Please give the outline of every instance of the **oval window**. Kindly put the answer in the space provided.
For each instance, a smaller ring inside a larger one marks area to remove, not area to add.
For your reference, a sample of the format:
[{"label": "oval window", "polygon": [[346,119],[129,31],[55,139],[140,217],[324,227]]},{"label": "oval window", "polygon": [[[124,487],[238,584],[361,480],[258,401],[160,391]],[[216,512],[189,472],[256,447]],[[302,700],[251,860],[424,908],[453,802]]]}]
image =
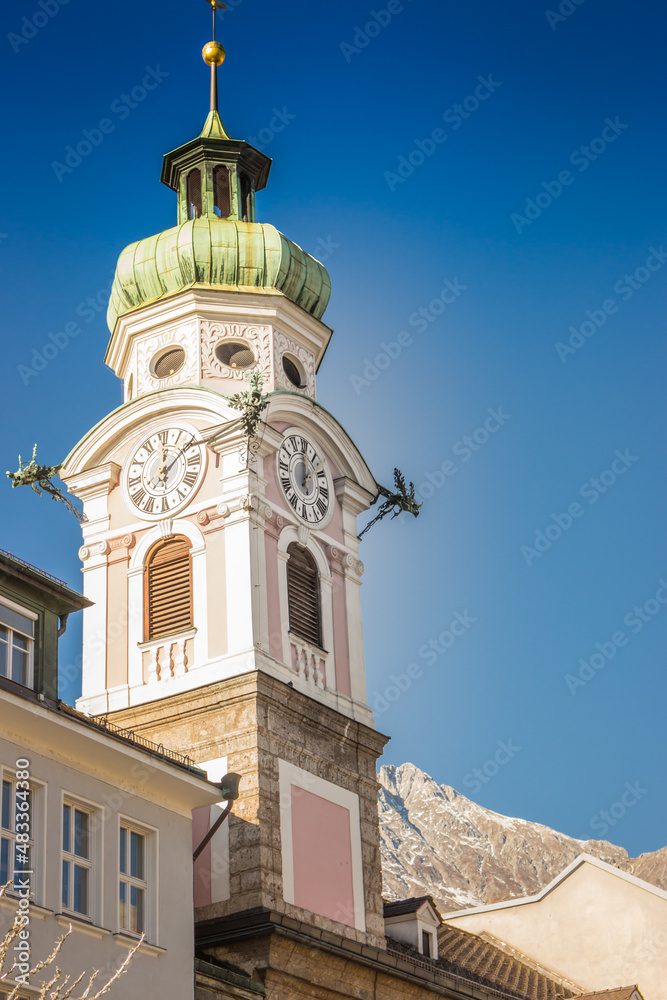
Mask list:
[{"label": "oval window", "polygon": [[282,358],[282,364],[285,374],[290,382],[297,388],[303,388],[306,384],[305,372],[300,364],[294,356],[285,354]]},{"label": "oval window", "polygon": [[178,346],[169,348],[155,355],[150,364],[150,371],[153,376],[158,379],[165,379],[175,374],[181,369],[185,362],[185,350],[181,347]]},{"label": "oval window", "polygon": [[240,340],[227,340],[218,344],[215,349],[215,355],[218,361],[226,367],[236,370],[245,370],[253,367],[256,362],[255,354],[247,342]]}]

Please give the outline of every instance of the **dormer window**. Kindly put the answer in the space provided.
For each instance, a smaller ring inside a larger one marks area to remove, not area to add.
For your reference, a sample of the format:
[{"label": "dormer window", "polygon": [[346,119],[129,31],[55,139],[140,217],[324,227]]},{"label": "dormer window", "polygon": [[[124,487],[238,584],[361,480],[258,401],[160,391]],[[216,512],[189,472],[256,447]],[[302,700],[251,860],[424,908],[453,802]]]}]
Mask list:
[{"label": "dormer window", "polygon": [[433,933],[422,929],[422,947],[421,952],[426,958],[431,958],[433,954],[433,945],[432,947]]},{"label": "dormer window", "polygon": [[31,686],[33,679],[33,647],[35,635],[35,616],[25,610],[2,603],[0,607],[0,675],[24,686]]},{"label": "dormer window", "polygon": [[389,938],[407,945],[424,958],[438,960],[438,930],[442,923],[442,919],[431,896],[424,896],[384,903],[385,935]]},{"label": "dormer window", "polygon": [[187,192],[188,214],[188,219],[195,219],[201,217],[202,213],[202,189],[201,174],[199,169],[192,169],[187,177]]}]

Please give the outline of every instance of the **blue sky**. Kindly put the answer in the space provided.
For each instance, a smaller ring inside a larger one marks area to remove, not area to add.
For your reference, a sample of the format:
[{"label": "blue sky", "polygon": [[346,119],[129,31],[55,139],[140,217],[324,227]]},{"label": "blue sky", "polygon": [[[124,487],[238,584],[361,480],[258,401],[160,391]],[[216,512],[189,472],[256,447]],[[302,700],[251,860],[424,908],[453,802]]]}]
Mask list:
[{"label": "blue sky", "polygon": [[[258,214],[326,263],[334,286],[326,320],[336,331],[319,377],[319,400],[346,426],[379,480],[389,485],[394,464],[412,477],[425,503],[419,518],[380,523],[363,539],[365,636],[369,694],[381,730],[392,736],[384,761],[410,761],[492,809],[545,823],[576,837],[604,837],[636,854],[665,845],[665,658],[667,579],[664,522],[664,318],[667,280],[663,8],[654,2],[510,0],[502,5],[474,0],[454,5],[415,0],[321,4],[238,0],[218,22],[229,56],[220,76],[221,116],[235,137],[253,139],[275,160],[268,189],[258,198]],[[2,7],[0,79],[4,101],[5,196],[0,205],[1,328],[5,358],[3,468],[13,469],[38,440],[42,461],[58,462],[87,429],[120,402],[120,384],[102,363],[108,336],[104,304],[119,252],[127,243],[175,224],[175,195],[159,183],[161,155],[199,132],[207,111],[208,78],[199,54],[211,20],[201,0],[95,5],[79,0],[24,0]],[[8,486],[0,494],[4,547],[81,587],[79,527],[63,507]],[[80,623],[61,642],[63,664],[77,663]],[[81,141],[86,155],[66,157]],[[73,701],[76,682],[62,692]]]}]

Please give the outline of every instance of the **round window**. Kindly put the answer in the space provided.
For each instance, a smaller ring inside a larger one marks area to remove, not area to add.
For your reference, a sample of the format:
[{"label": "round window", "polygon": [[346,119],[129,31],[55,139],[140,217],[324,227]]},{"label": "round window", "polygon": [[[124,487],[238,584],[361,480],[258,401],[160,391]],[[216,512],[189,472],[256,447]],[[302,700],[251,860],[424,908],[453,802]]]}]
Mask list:
[{"label": "round window", "polygon": [[247,342],[240,340],[227,340],[218,344],[215,349],[215,355],[217,359],[222,365],[235,370],[245,370],[253,367],[256,362],[255,354]]},{"label": "round window", "polygon": [[305,374],[303,368],[294,356],[285,354],[282,358],[282,364],[285,374],[290,382],[297,388],[303,388],[306,384]]},{"label": "round window", "polygon": [[181,369],[185,362],[185,350],[181,347],[178,346],[169,348],[155,355],[150,364],[150,371],[153,376],[158,379],[165,379],[175,374]]}]

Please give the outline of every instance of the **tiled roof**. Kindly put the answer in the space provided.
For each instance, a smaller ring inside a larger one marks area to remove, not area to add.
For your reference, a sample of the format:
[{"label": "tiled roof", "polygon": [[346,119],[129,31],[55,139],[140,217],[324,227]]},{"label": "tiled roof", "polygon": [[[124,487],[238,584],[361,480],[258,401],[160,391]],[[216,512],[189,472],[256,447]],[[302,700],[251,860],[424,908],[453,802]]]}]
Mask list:
[{"label": "tiled roof", "polygon": [[384,901],[384,918],[391,917],[417,912],[424,903],[428,903],[439,918],[440,916],[434,901],[430,895],[426,895],[419,897],[412,897],[407,899],[390,902]]},{"label": "tiled roof", "polygon": [[[542,970],[526,956],[509,947],[501,947],[484,938],[449,924],[445,923],[439,933],[439,958],[436,964],[444,969],[504,993],[529,1000],[559,1000],[580,995],[580,988]],[[608,1000],[627,1000],[627,998],[617,998],[610,995]]]},{"label": "tiled roof", "polygon": [[587,993],[580,996],[577,1000],[593,1000],[593,998],[600,998],[600,1000],[630,1000],[636,993],[643,998],[638,986],[631,986]]}]

